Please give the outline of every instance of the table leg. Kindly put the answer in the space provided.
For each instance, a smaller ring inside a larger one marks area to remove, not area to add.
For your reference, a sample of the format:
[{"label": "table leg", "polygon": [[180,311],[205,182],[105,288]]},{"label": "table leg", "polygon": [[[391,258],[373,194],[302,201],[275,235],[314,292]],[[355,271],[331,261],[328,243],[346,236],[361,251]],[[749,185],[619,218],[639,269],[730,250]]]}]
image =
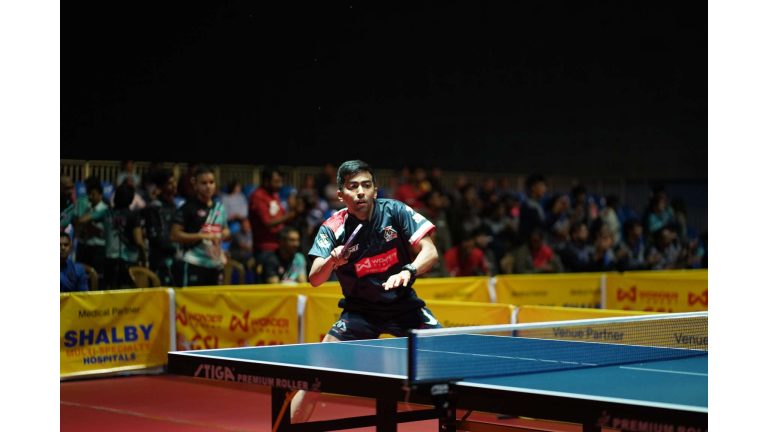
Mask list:
[{"label": "table leg", "polygon": [[394,399],[383,399],[379,398],[376,402],[376,409],[377,421],[376,432],[397,432],[397,401]]}]

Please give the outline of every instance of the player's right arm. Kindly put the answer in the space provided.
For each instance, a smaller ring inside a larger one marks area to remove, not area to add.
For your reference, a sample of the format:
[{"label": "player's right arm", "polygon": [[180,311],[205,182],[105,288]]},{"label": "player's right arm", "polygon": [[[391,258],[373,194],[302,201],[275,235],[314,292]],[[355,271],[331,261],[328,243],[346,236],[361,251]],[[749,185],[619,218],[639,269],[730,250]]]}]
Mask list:
[{"label": "player's right arm", "polygon": [[328,280],[331,274],[337,267],[347,263],[347,259],[344,258],[341,253],[344,245],[340,245],[333,249],[328,257],[318,257],[313,261],[309,276],[309,281],[312,286],[318,286]]}]

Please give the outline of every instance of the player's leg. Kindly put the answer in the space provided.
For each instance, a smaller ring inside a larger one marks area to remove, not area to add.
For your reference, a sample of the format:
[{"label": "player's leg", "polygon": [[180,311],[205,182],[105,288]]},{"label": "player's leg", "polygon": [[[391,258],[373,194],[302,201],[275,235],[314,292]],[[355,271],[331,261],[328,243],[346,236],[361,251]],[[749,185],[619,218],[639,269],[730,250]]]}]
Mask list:
[{"label": "player's leg", "polygon": [[[296,393],[291,401],[291,423],[300,423],[307,422],[312,414],[319,398],[321,394],[320,392],[297,390]],[[330,334],[326,334],[322,342],[337,342],[340,340]]]},{"label": "player's leg", "polygon": [[[361,314],[344,310],[341,315],[339,320],[334,324],[324,338],[322,342],[334,342],[365,339],[377,339],[381,333],[380,329],[375,323],[371,323],[366,317]],[[291,423],[299,423],[308,421],[320,397],[321,392],[310,392],[298,390],[291,401]]]}]

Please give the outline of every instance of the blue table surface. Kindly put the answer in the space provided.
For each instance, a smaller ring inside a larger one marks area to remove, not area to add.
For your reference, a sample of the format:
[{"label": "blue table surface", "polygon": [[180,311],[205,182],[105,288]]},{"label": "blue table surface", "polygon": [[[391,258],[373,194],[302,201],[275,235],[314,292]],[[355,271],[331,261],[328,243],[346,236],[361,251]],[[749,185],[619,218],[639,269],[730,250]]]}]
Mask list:
[{"label": "blue table surface", "polygon": [[[606,366],[503,376],[465,379],[460,382],[460,386],[468,386],[535,393],[554,394],[586,399],[627,402],[651,406],[666,406],[706,412],[708,403],[707,398],[708,355],[688,358],[634,363],[615,366]],[[351,374],[389,376],[404,380],[407,375],[407,338],[392,338],[335,343],[323,343],[190,351],[179,352],[180,354],[230,359],[234,362],[266,362],[304,368],[336,370]]]}]

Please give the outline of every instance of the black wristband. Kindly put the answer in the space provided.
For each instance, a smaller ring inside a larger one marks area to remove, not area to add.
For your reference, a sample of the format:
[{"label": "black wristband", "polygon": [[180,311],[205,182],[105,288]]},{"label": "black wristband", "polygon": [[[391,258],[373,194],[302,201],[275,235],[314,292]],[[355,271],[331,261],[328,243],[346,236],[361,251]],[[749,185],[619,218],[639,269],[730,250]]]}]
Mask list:
[{"label": "black wristband", "polygon": [[411,263],[407,264],[402,267],[402,270],[407,271],[411,273],[411,277],[414,278],[417,276],[417,268]]}]

